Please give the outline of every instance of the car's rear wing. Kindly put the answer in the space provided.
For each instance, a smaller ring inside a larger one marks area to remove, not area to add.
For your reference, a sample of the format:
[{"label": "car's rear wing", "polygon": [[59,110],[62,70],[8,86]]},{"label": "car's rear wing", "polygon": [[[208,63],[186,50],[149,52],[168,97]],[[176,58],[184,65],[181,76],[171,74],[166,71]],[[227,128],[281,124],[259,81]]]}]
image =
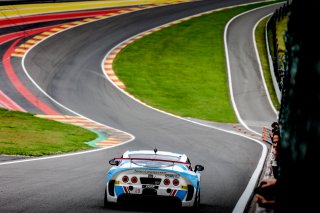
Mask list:
[{"label": "car's rear wing", "polygon": [[117,164],[121,161],[129,161],[131,162],[136,160],[139,161],[154,161],[163,162],[167,162],[175,164],[178,164],[191,165],[191,163],[187,162],[176,161],[172,160],[159,159],[145,158],[115,158],[113,159],[112,159],[108,162],[112,165],[119,165]]}]

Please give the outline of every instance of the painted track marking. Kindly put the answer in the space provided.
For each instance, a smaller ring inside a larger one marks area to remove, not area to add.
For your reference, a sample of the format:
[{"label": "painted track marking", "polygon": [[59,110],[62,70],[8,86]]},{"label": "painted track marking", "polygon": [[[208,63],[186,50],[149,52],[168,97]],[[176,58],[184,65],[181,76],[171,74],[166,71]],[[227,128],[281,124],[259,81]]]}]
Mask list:
[{"label": "painted track marking", "polygon": [[36,107],[43,112],[47,114],[52,114],[56,115],[61,114],[52,108],[32,94],[30,90],[21,82],[19,78],[14,71],[14,70],[11,63],[11,54],[12,54],[14,50],[16,45],[21,39],[16,40],[5,53],[2,60],[5,71],[9,79],[13,85],[22,96]]},{"label": "painted track marking", "polygon": [[58,121],[64,123],[75,125],[77,125],[84,128],[92,129],[99,132],[105,133],[109,136],[106,139],[95,143],[96,146],[102,148],[110,148],[123,143],[131,139],[131,136],[123,132],[90,120],[84,117],[77,116],[57,115],[37,115],[37,117]]},{"label": "painted track marking", "polygon": [[2,17],[7,18],[17,17],[38,14],[60,12],[77,11],[95,9],[121,7],[132,7],[137,5],[141,5],[147,8],[151,5],[163,6],[164,5],[179,3],[188,2],[192,0],[142,0],[124,1],[120,1],[114,0],[116,1],[90,1],[90,5],[88,2],[78,2],[54,3],[30,4],[24,5],[4,6],[0,6],[0,9]]},{"label": "painted track marking", "polygon": [[0,107],[7,108],[5,109],[13,110],[17,111],[26,112],[26,111],[11,99],[4,93],[0,90]]}]

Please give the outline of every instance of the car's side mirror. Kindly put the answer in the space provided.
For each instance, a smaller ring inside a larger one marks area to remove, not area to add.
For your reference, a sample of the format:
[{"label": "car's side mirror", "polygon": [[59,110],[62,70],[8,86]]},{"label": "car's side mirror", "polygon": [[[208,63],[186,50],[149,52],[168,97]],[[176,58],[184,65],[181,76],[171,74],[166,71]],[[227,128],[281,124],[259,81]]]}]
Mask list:
[{"label": "car's side mirror", "polygon": [[204,166],[200,165],[196,165],[195,168],[194,172],[195,170],[195,172],[202,171],[204,170]]},{"label": "car's side mirror", "polygon": [[110,165],[118,166],[119,165],[119,161],[114,159],[111,159],[109,162]]}]

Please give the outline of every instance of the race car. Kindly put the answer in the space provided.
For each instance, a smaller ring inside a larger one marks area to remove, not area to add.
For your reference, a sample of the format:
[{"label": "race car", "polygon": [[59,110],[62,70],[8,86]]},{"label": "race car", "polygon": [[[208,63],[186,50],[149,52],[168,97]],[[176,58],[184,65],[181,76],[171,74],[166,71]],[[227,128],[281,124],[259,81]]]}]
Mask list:
[{"label": "race car", "polygon": [[104,206],[108,207],[113,203],[117,203],[123,200],[130,200],[152,198],[165,200],[164,202],[175,201],[180,207],[192,207],[197,208],[200,203],[200,181],[201,177],[200,172],[204,170],[203,165],[196,165],[193,169],[189,159],[185,154],[181,154],[155,150],[126,151],[120,158],[111,159],[109,163],[114,166],[106,173],[106,182],[104,202]]}]

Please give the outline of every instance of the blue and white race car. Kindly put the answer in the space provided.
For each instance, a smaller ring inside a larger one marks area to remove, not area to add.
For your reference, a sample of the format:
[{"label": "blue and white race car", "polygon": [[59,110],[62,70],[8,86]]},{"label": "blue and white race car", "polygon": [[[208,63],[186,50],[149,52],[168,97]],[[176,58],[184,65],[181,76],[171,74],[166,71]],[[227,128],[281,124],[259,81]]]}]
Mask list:
[{"label": "blue and white race car", "polygon": [[106,184],[104,202],[105,207],[108,207],[112,203],[116,203],[123,199],[128,200],[135,198],[142,198],[151,197],[157,199],[173,200],[183,207],[198,207],[200,202],[200,171],[204,170],[204,167],[200,165],[196,165],[194,169],[191,167],[191,163],[186,155],[163,151],[159,151],[155,150],[126,151],[121,158],[115,158],[109,161],[109,163],[114,166],[106,173]]}]

